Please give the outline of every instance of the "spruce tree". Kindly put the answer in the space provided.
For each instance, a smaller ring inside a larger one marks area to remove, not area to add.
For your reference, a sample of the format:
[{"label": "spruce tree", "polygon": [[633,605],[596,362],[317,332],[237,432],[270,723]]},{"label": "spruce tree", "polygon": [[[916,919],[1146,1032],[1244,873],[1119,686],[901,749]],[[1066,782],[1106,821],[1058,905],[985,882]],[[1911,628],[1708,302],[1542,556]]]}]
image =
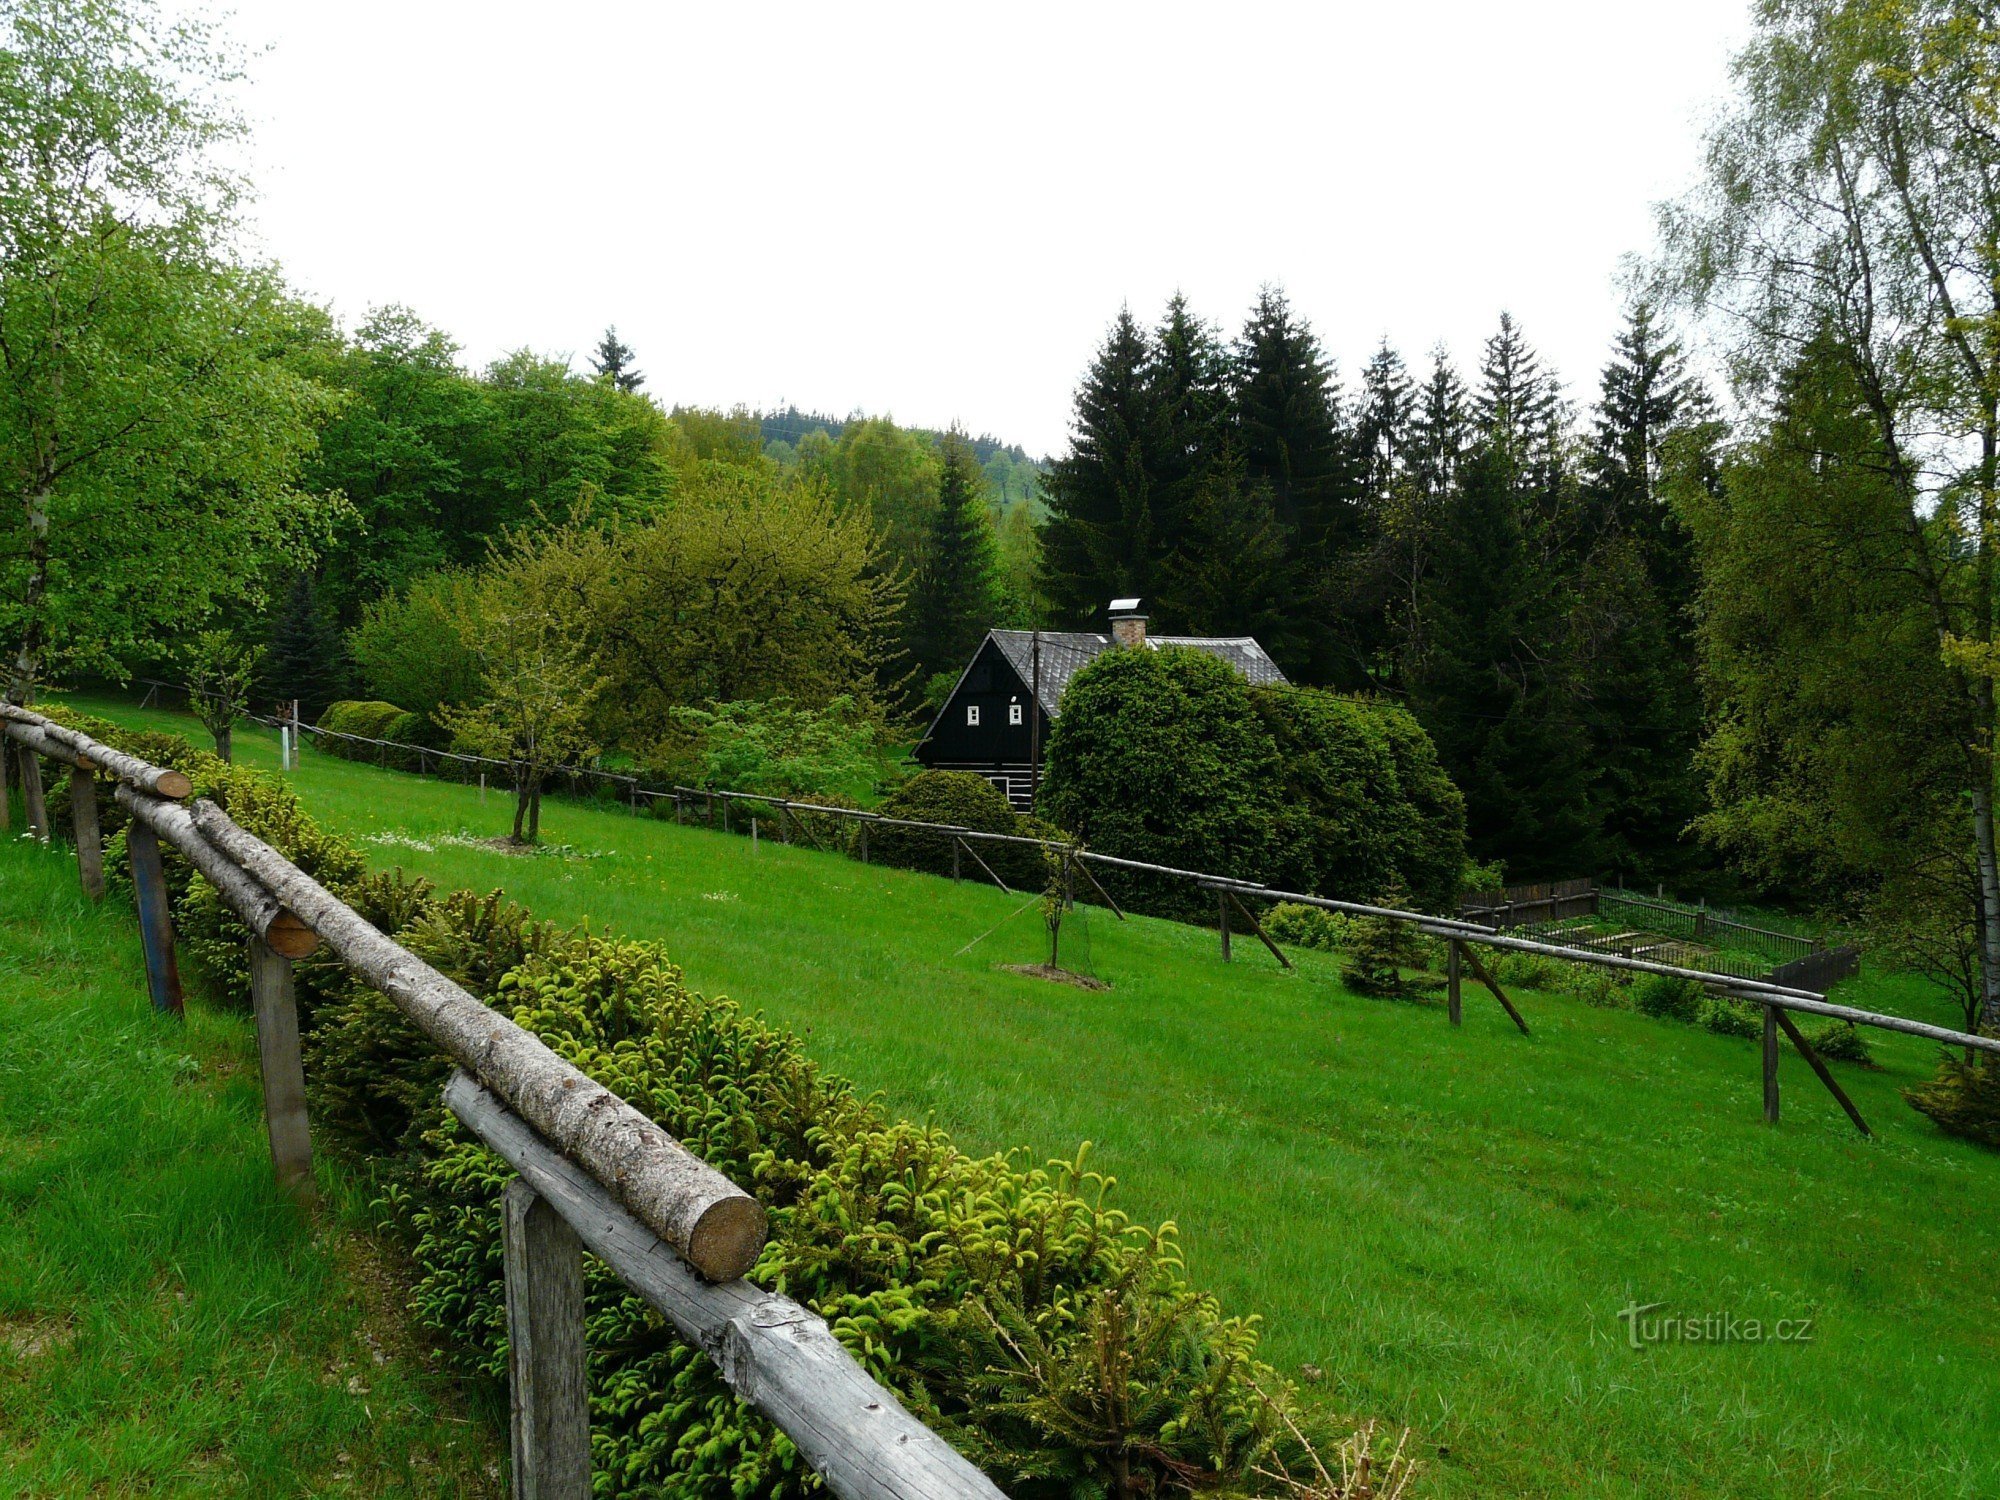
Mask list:
[{"label": "spruce tree", "polygon": [[963,432],[955,426],[941,439],[938,494],[907,602],[911,652],[916,659],[920,686],[938,673],[961,669],[995,621],[998,610],[995,546],[981,472]]},{"label": "spruce tree", "polygon": [[1146,375],[1154,413],[1147,458],[1155,501],[1154,542],[1162,556],[1176,552],[1183,540],[1182,531],[1200,504],[1199,497],[1210,474],[1229,457],[1231,415],[1228,356],[1213,327],[1191,313],[1183,295],[1174,295],[1154,337]]},{"label": "spruce tree", "polygon": [[1156,497],[1152,463],[1158,451],[1158,423],[1151,342],[1127,309],[1121,309],[1076,393],[1069,449],[1055,461],[1043,483],[1050,514],[1042,532],[1044,589],[1059,618],[1080,624],[1116,595],[1151,595],[1163,553],[1155,518]]},{"label": "spruce tree", "polygon": [[1408,467],[1413,481],[1424,494],[1431,497],[1443,496],[1455,481],[1472,435],[1469,395],[1451,363],[1442,344],[1434,350],[1432,369],[1415,399],[1409,422]]},{"label": "spruce tree", "polygon": [[1681,349],[1657,324],[1643,300],[1631,309],[1602,376],[1592,446],[1592,481],[1588,489],[1591,536],[1573,621],[1578,661],[1580,706],[1592,746],[1592,796],[1603,833],[1606,866],[1644,877],[1670,879],[1687,864],[1680,832],[1701,811],[1700,785],[1693,761],[1702,722],[1702,695],[1689,642],[1697,583],[1689,537],[1657,489],[1666,444],[1677,435],[1701,442],[1710,410],[1704,393],[1688,376]]},{"label": "spruce tree", "polygon": [[297,698],[303,718],[316,721],[328,704],[344,696],[348,688],[348,665],[341,635],[322,609],[313,577],[301,573],[288,586],[273,618],[267,644],[259,661],[255,690],[261,702],[271,705],[288,705]]},{"label": "spruce tree", "polygon": [[1365,465],[1366,487],[1371,501],[1379,504],[1388,494],[1396,478],[1410,465],[1408,449],[1412,437],[1417,404],[1416,390],[1401,355],[1385,339],[1364,368],[1356,428],[1357,444]]},{"label": "spruce tree", "polygon": [[1342,427],[1336,373],[1309,325],[1295,314],[1281,289],[1267,286],[1260,294],[1233,351],[1233,390],[1237,434],[1248,480],[1268,486],[1279,520],[1294,533],[1299,554],[1318,559],[1342,547],[1356,532],[1359,485],[1351,440]]},{"label": "spruce tree", "polygon": [[1294,313],[1281,289],[1265,287],[1232,352],[1236,438],[1247,483],[1268,492],[1273,513],[1287,535],[1296,613],[1304,630],[1302,648],[1279,660],[1305,681],[1361,686],[1367,682],[1366,649],[1357,639],[1348,574],[1366,552],[1362,475],[1352,436],[1343,425],[1336,374],[1309,325]]},{"label": "spruce tree", "polygon": [[1525,476],[1532,466],[1545,459],[1561,411],[1555,381],[1541,370],[1540,361],[1511,317],[1503,311],[1499,329],[1486,343],[1480,371],[1480,386],[1472,401],[1472,415],[1487,441],[1498,444],[1518,460],[1516,466]]},{"label": "spruce tree", "polygon": [[632,363],[635,357],[634,349],[620,341],[614,325],[608,327],[593,352],[591,363],[595,373],[623,392],[635,392],[644,382],[644,376]]}]

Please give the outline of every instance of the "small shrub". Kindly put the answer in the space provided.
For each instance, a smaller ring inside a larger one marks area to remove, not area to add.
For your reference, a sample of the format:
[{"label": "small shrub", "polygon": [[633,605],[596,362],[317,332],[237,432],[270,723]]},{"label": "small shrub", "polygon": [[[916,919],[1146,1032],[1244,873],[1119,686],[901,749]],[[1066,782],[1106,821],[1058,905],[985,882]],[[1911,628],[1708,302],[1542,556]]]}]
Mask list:
[{"label": "small shrub", "polygon": [[1262,917],[1263,926],[1274,941],[1297,947],[1329,952],[1345,947],[1352,934],[1352,920],[1338,913],[1299,903],[1277,903]]},{"label": "small shrub", "polygon": [[419,716],[388,702],[345,700],[330,704],[317,722],[330,736],[314,741],[319,747],[341,757],[401,769],[415,768],[420,758],[409,751],[330,737],[334,735],[351,735],[366,740],[388,741],[399,746],[420,744],[437,737]]},{"label": "small shrub", "polygon": [[1695,980],[1659,975],[1647,974],[1639,977],[1632,985],[1632,996],[1637,1009],[1648,1016],[1696,1025],[1702,1018],[1705,992],[1701,984]]},{"label": "small shrub", "polygon": [[1814,1031],[1807,1033],[1808,1043],[1821,1057],[1872,1066],[1873,1060],[1868,1042],[1861,1029],[1851,1022],[1831,1019]]},{"label": "small shrub", "polygon": [[[1384,917],[1355,917],[1347,950],[1348,960],[1341,971],[1344,984],[1357,993],[1390,997],[1405,997],[1414,990],[1403,971],[1425,968],[1430,955],[1421,934],[1410,922]],[[1393,888],[1372,904],[1396,910],[1406,909],[1401,889]]]},{"label": "small shrub", "polygon": [[1763,1025],[1760,1009],[1747,1003],[1716,996],[1705,996],[1701,1002],[1699,1023],[1704,1029],[1723,1035],[1750,1038],[1761,1038]]},{"label": "small shrub", "polygon": [[1985,1053],[1974,1062],[1948,1053],[1941,1058],[1939,1072],[1929,1083],[1903,1092],[1911,1106],[1934,1121],[1946,1133],[2000,1150],[2000,1061]]},{"label": "small shrub", "polygon": [[[1019,832],[1019,820],[1007,798],[982,776],[966,772],[927,769],[909,780],[877,809],[885,816],[922,822],[948,824],[983,832],[1013,834]],[[907,829],[871,827],[869,831],[870,859],[878,863],[948,875],[952,867],[952,842],[950,836]],[[992,865],[994,845],[982,842],[972,845]],[[1024,888],[1039,889],[1042,878],[1037,874]],[[1003,880],[1008,877],[996,867]]]},{"label": "small shrub", "polygon": [[1629,981],[1618,971],[1581,964],[1569,965],[1573,972],[1570,992],[1586,1003],[1599,1008],[1614,1009],[1630,1008],[1632,1004]]},{"label": "small shrub", "polygon": [[1485,960],[1495,979],[1503,985],[1511,984],[1527,989],[1556,993],[1568,988],[1567,982],[1576,966],[1546,955],[1512,951],[1503,951]]}]

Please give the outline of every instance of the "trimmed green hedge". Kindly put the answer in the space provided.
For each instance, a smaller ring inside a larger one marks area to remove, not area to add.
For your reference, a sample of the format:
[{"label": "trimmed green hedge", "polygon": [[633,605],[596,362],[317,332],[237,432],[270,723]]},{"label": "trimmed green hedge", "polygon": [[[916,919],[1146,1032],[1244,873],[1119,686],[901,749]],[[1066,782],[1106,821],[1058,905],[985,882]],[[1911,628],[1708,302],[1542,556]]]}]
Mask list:
[{"label": "trimmed green hedge", "polygon": [[[1311,689],[1250,686],[1223,661],[1190,648],[1104,652],[1070,682],[1050,741],[1041,801],[1047,815],[1103,853],[1344,899],[1371,901],[1398,884],[1425,910],[1449,910],[1464,868],[1464,805],[1421,727],[1400,707]],[[1183,881],[1125,876],[1121,882],[1137,903],[1163,913],[1206,919],[1210,901]]]},{"label": "trimmed green hedge", "polygon": [[[1170,1226],[1147,1231],[1105,1204],[1110,1184],[1078,1161],[1033,1168],[1011,1156],[967,1156],[942,1131],[897,1120],[806,1056],[799,1039],[728,1001],[691,991],[662,945],[556,929],[495,895],[439,894],[423,881],[366,871],[359,853],[306,818],[283,782],[224,764],[181,742],[87,723],[95,737],[186,771],[248,828],[278,847],[373,922],[643,1110],[767,1205],[773,1230],[754,1277],[810,1305],[864,1365],[1019,1500],[1121,1494],[1286,1492],[1257,1470],[1309,1471],[1294,1424],[1304,1423],[1285,1381],[1257,1361],[1255,1321],[1232,1318],[1186,1281]],[[506,1360],[498,1203],[509,1169],[461,1130],[438,1096],[448,1067],[393,1006],[324,954],[298,966],[313,1121],[322,1135],[376,1160],[391,1224],[409,1239],[418,1275],[413,1307],[470,1369],[498,1378]],[[803,1496],[821,1492],[790,1442],[729,1392],[713,1366],[592,1260],[588,1290],[594,1465],[599,1495]],[[245,932],[179,858],[168,855],[175,924],[232,998],[246,997]]]},{"label": "trimmed green hedge", "polygon": [[[331,703],[319,718],[318,727],[334,734],[351,735],[403,745],[427,744],[432,737],[423,718],[386,701],[344,700]],[[340,757],[403,769],[414,768],[419,758],[409,752],[330,738],[315,741],[321,747]]]}]

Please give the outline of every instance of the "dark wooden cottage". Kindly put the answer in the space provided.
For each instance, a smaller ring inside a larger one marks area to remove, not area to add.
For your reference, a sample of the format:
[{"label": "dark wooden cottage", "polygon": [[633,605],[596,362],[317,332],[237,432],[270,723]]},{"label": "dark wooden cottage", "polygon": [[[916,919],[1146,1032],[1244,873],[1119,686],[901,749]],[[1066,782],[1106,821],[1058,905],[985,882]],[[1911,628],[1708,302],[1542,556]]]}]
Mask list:
[{"label": "dark wooden cottage", "polygon": [[1138,599],[1123,599],[1111,602],[1109,633],[996,630],[988,632],[914,753],[925,767],[973,772],[986,777],[1021,811],[1031,808],[1036,754],[1044,752],[1066,688],[1073,675],[1106,650],[1185,646],[1220,657],[1253,684],[1281,684],[1288,681],[1254,637],[1148,637]]}]

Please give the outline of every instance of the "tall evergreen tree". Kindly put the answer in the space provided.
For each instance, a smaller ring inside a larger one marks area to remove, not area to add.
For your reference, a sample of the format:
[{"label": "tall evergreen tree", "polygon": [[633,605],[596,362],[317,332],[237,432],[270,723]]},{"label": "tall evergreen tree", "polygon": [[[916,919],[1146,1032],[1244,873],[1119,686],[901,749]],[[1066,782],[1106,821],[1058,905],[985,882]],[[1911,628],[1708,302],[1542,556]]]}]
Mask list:
[{"label": "tall evergreen tree", "polygon": [[634,392],[644,383],[644,375],[633,364],[636,352],[620,340],[614,325],[606,329],[592,355],[592,366],[597,376],[607,380],[618,389],[629,393]]},{"label": "tall evergreen tree", "polygon": [[961,669],[995,620],[997,609],[995,544],[979,467],[963,432],[954,426],[941,441],[937,500],[907,602],[911,650],[917,661],[919,685],[937,674]]},{"label": "tall evergreen tree", "polygon": [[350,676],[342,638],[320,603],[316,583],[310,574],[300,573],[287,589],[273,618],[268,644],[261,655],[256,681],[258,699],[267,704],[299,702],[302,716],[315,721],[328,704],[344,696]]},{"label": "tall evergreen tree", "polygon": [[1498,444],[1520,461],[1513,466],[1519,478],[1527,479],[1535,463],[1545,460],[1560,416],[1559,396],[1554,380],[1543,371],[1538,358],[1509,313],[1502,312],[1499,329],[1486,343],[1480,371],[1480,385],[1471,403],[1476,424],[1489,442]]},{"label": "tall evergreen tree", "polygon": [[1516,879],[1567,876],[1594,869],[1596,833],[1581,772],[1587,748],[1576,728],[1565,635],[1565,580],[1551,573],[1521,502],[1519,460],[1503,438],[1482,438],[1463,466],[1433,541],[1435,556],[1420,590],[1424,654],[1407,665],[1410,706],[1436,742],[1441,762],[1467,797],[1468,842],[1477,857],[1503,859]]},{"label": "tall evergreen tree", "polygon": [[1268,486],[1278,519],[1294,533],[1299,554],[1319,560],[1349,542],[1357,531],[1359,486],[1351,441],[1342,427],[1337,376],[1311,327],[1294,313],[1281,289],[1267,286],[1260,294],[1232,353],[1236,429],[1248,480]]},{"label": "tall evergreen tree", "polygon": [[1165,554],[1155,517],[1156,497],[1152,465],[1158,451],[1158,419],[1151,343],[1128,309],[1121,309],[1076,393],[1069,450],[1055,461],[1043,483],[1050,514],[1042,534],[1044,588],[1058,617],[1074,623],[1086,620],[1115,594],[1151,595]]},{"label": "tall evergreen tree", "polygon": [[1361,468],[1352,436],[1344,427],[1336,373],[1309,325],[1295,314],[1281,289],[1265,287],[1232,352],[1235,431],[1247,483],[1267,490],[1276,520],[1287,534],[1296,612],[1306,629],[1286,666],[1308,681],[1358,686],[1367,684],[1367,648],[1357,639],[1350,572],[1365,552],[1366,525]]},{"label": "tall evergreen tree", "polygon": [[1434,497],[1443,495],[1455,481],[1472,436],[1469,395],[1442,345],[1434,350],[1432,368],[1416,398],[1409,423],[1408,464],[1412,479],[1424,494]]},{"label": "tall evergreen tree", "polygon": [[1356,437],[1366,470],[1366,487],[1370,500],[1378,504],[1387,496],[1395,479],[1409,467],[1411,456],[1408,451],[1413,436],[1418,394],[1401,355],[1389,345],[1386,336],[1363,370],[1361,396],[1357,414]]}]

